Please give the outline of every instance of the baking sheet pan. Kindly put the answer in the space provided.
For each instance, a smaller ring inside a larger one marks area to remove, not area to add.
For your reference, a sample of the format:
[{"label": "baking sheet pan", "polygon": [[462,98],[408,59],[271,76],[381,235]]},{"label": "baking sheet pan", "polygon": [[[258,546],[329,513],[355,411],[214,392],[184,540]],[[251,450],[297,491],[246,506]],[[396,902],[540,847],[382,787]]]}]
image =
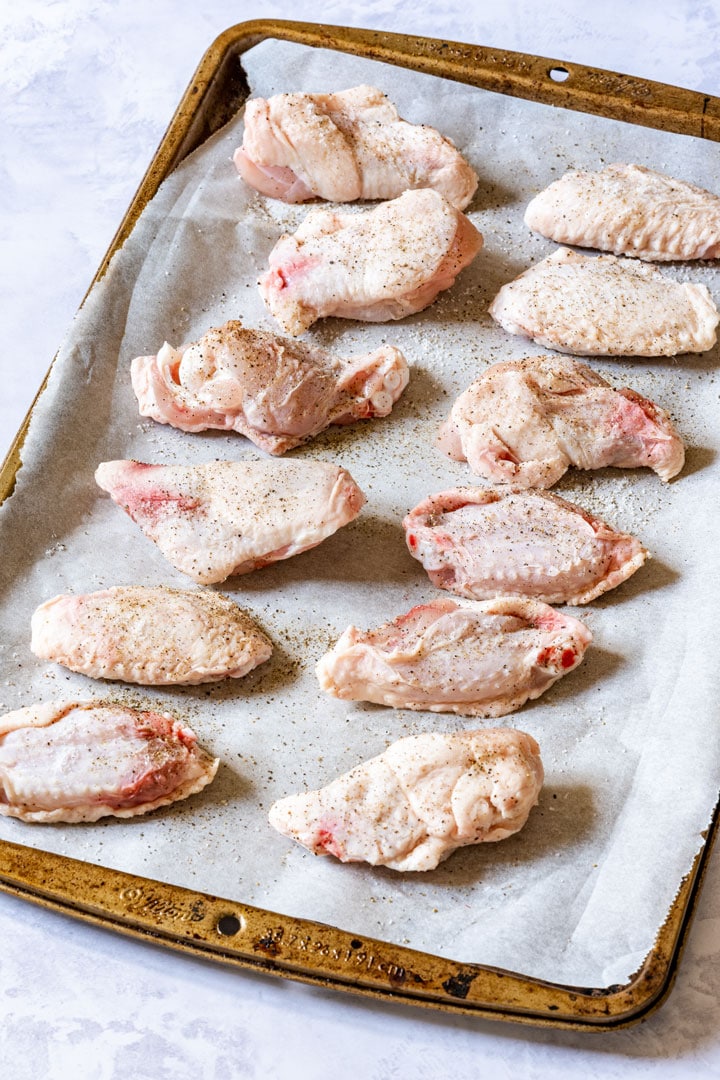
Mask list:
[{"label": "baking sheet pan", "polygon": [[[286,964],[293,970],[293,965],[297,965],[296,970],[304,970],[306,975],[311,968],[317,971],[327,971],[327,966],[329,962],[327,958],[332,952],[339,952],[339,955],[343,955],[342,949],[337,946],[332,946],[326,945],[327,939],[327,935],[331,931],[324,931],[323,939],[320,943],[320,948],[315,950],[301,947],[296,944],[294,950],[290,940],[291,935],[283,932],[278,932],[283,930],[283,923],[272,923],[270,930],[267,930],[267,916],[266,919],[266,931],[255,942],[264,941],[266,946],[256,948],[256,952],[263,956],[263,949],[265,949],[265,954],[269,954],[270,959],[268,962],[278,965],[282,965]],[[454,975],[448,975],[440,984],[442,987],[446,982],[452,989],[452,993],[446,987],[440,996],[442,1001],[443,998],[453,997],[455,1005],[462,1000],[464,1007],[470,1008],[474,1007],[475,999],[475,995],[481,993],[480,988],[483,981],[479,976],[484,970],[475,962],[477,958],[473,956],[470,968],[465,964],[462,968],[463,974],[461,978],[457,971]],[[409,338],[414,340],[415,349],[414,347],[415,357],[421,354],[421,361],[418,366],[420,371],[424,373],[427,381],[428,375],[434,370],[431,365],[430,360],[436,360],[436,355],[431,358],[423,355],[423,350],[427,348],[430,353],[437,354],[437,346],[432,340],[432,324],[422,323],[421,319],[421,325],[419,330],[415,325],[408,333]],[[381,447],[386,449],[392,445],[392,441],[398,437],[402,438],[404,433],[417,428],[419,422],[421,428],[429,430],[436,418],[430,415],[418,417],[406,413],[404,417],[405,425],[395,426],[394,429],[389,426],[383,429],[383,434],[378,436]],[[381,966],[376,973],[376,977],[381,979],[387,975],[386,967],[394,967],[395,971],[395,983],[390,979],[389,984],[392,991],[402,994],[403,990],[407,991],[407,987],[401,988],[397,987],[397,970],[401,969],[405,971],[411,970],[407,964],[403,965],[390,960],[384,961],[376,961],[371,965],[368,960],[367,949],[358,950],[356,946],[353,950],[352,942],[359,939],[353,938],[347,947],[350,951],[348,955],[356,958],[361,952],[363,956],[362,962],[356,966],[360,967],[364,964],[368,963],[368,968],[372,973],[379,963]],[[620,1015],[628,1015],[629,1008],[627,1002],[627,988],[620,992],[606,985],[598,993],[589,995],[576,994],[574,1000],[581,1000],[584,1006],[587,1004],[584,997],[588,996],[590,1002],[598,1001],[598,997],[602,999],[603,1003],[603,1007],[600,1011],[600,1018],[605,1017],[605,1019],[613,1013],[614,1005],[612,1001],[614,994],[621,993],[625,993],[624,1003],[620,1011]],[[123,447],[127,447],[129,439],[130,443],[134,437],[139,438],[141,443],[144,441],[146,450],[149,443],[156,443],[159,447],[162,443],[167,453],[167,448],[175,446],[173,433],[163,432],[161,443],[158,443],[158,434],[157,429],[153,430],[146,426],[138,435],[134,432],[125,431],[123,438],[119,440],[123,445]],[[217,66],[217,70],[222,70],[224,63],[226,71],[228,68],[228,55],[232,54],[236,56],[238,49],[243,48],[249,38],[256,37],[258,33],[257,29],[245,32],[243,37],[242,28],[239,28],[239,31],[231,46],[229,38],[225,35],[226,39],[219,53],[216,51],[216,61],[221,53],[224,59]],[[352,455],[354,447],[353,439],[349,439],[350,445],[347,445],[348,441],[347,438],[333,436],[329,436],[330,442],[326,441],[323,447],[321,443],[319,453],[326,452],[331,452],[333,455],[339,453],[347,453]],[[87,476],[80,474],[76,490],[67,493],[76,496],[77,501],[74,506],[82,511],[78,515],[78,522],[82,525],[83,516],[88,506],[88,501]],[[651,994],[645,996],[643,1007],[647,1004],[651,997],[657,997],[658,992],[658,986],[657,981],[658,975],[657,966],[658,968],[657,959],[663,950],[656,947],[654,951],[654,957],[651,956],[651,963],[655,976],[655,981],[647,978],[647,973],[649,969],[645,967],[645,976],[642,985],[645,992],[647,988],[651,983],[653,988]],[[385,915],[377,919],[377,926],[381,932],[380,936],[388,935],[392,940],[393,944],[381,946],[387,955],[387,949],[392,949],[398,946],[396,938],[396,933],[392,925],[393,920]],[[103,424],[107,417],[100,417],[92,429],[93,449],[106,449],[105,445],[100,446],[106,438],[106,426]],[[375,522],[375,533],[380,532],[382,540],[383,529],[386,527],[383,523],[392,520],[393,515],[397,516],[398,507],[392,506],[389,513],[378,515]],[[709,360],[703,365],[696,365],[699,370],[687,372],[683,368],[683,374],[690,378],[700,378],[705,377],[712,368],[714,364],[713,360]],[[60,539],[55,550],[52,544],[46,549],[45,554],[49,559],[54,559],[59,565],[63,563],[63,545],[64,541]],[[606,501],[613,503],[617,503],[616,495],[617,493],[618,481],[614,478],[609,478],[606,483],[605,487],[606,495]],[[84,530],[81,528],[75,528],[73,535],[73,541],[75,545],[74,554],[76,555],[83,550],[83,543],[89,544],[92,548],[92,540],[83,541],[83,534]],[[213,827],[207,825],[207,819],[204,823],[200,821],[201,842],[206,843],[215,842],[216,838],[213,834]],[[199,821],[197,812],[189,808],[187,814],[183,811],[183,817],[192,829],[196,829],[196,839],[197,835]],[[501,178],[499,175],[494,179],[491,175],[488,182],[488,176],[485,177],[486,191],[492,191],[497,192],[501,185]],[[88,339],[88,349],[85,355],[85,359],[87,364],[87,370],[95,370],[95,359],[92,348],[92,341]],[[273,227],[286,223],[295,211],[289,214],[281,209],[278,209],[273,223]],[[687,911],[687,906],[684,901],[684,897],[689,894],[692,889],[692,879],[688,878],[685,886],[683,890],[683,896],[679,913],[682,917]],[[502,1007],[505,1002],[505,998],[503,994],[491,998],[491,1003],[488,1007],[488,1001],[484,1001],[484,1006],[495,1010]],[[576,1004],[569,1010],[569,1019],[571,1023],[574,1016],[585,1018],[590,1014],[582,1011],[584,1010]],[[433,474],[437,473],[437,480],[443,479],[442,468],[445,466],[441,459],[437,459],[430,470]],[[455,293],[453,299],[446,304],[458,303],[462,306],[464,296],[466,304],[470,290],[466,290],[465,293]],[[307,644],[307,626],[303,625],[301,620],[300,625],[294,626],[291,633],[284,639],[288,641],[301,630],[306,634],[306,640],[305,644]],[[525,718],[523,714],[519,714],[512,719],[518,726],[525,727],[532,731],[532,718],[529,724],[524,722]],[[113,522],[112,508],[107,507],[105,515],[105,523],[111,532],[115,525]],[[507,242],[508,237],[504,237],[497,230],[500,225],[500,216],[495,221],[496,234],[498,238],[498,248],[502,249],[502,244]],[[292,679],[283,675],[281,671],[281,682],[285,679],[285,686],[278,688],[282,690],[282,700],[286,702],[288,692],[287,685]],[[417,993],[417,987],[421,983],[431,998],[429,988],[431,980],[422,976],[416,984],[414,993]],[[225,788],[221,788],[220,802],[225,794],[226,795],[233,790],[234,779],[232,783],[227,776]],[[650,381],[656,385],[661,384],[664,376],[652,371],[648,377]],[[176,333],[185,329],[185,327],[181,325],[168,328],[164,328],[165,336],[172,338],[172,332]],[[567,705],[572,699],[573,695],[573,690],[568,686],[567,694],[562,697],[556,704],[557,706],[561,700],[563,705]],[[167,871],[172,881],[172,873],[176,868],[176,858],[170,855]],[[82,844],[78,845],[78,841],[74,840],[71,849],[73,854],[85,854],[82,850]],[[136,896],[134,904],[134,910],[133,917],[136,917],[138,910],[144,911],[144,906]],[[366,331],[363,327],[362,333],[355,333],[356,343],[363,339],[363,348],[367,335]],[[673,941],[677,940],[680,923],[676,921],[673,926],[673,931],[671,934]],[[427,588],[422,583],[422,579],[415,579],[410,592],[415,588],[420,589],[424,587],[427,593]],[[568,1016],[565,1012],[567,1002],[562,1006],[553,1011],[562,1011],[563,1016],[558,1019],[563,1019],[568,1023]],[[418,479],[418,483],[426,485],[420,494],[424,494],[427,489],[428,480],[426,475]],[[294,650],[291,648],[289,652],[288,662],[291,670],[294,662],[298,657],[292,655]],[[54,846],[59,850],[63,850],[65,846],[65,839],[55,840]],[[373,923],[366,923],[363,929],[362,940],[367,942],[368,934],[368,927]],[[407,490],[406,494],[407,498],[406,506],[412,505],[417,498],[413,499],[411,492]],[[121,271],[127,274],[137,269],[137,267],[129,269],[127,259],[124,268],[121,264]],[[35,835],[32,838],[32,840],[28,839],[28,843],[38,844],[42,846],[42,840]],[[637,1012],[640,1007],[637,997],[633,1001],[631,1010]],[[283,37],[283,28],[274,28],[274,37]],[[92,301],[89,308],[86,304],[85,314],[91,319],[92,311]],[[418,971],[417,958],[418,954],[414,952],[413,957],[414,967],[412,970]],[[199,440],[195,444],[195,449],[190,453],[201,453],[200,448],[201,444]],[[181,884],[195,884],[192,880],[192,870],[190,870],[190,879],[186,878]],[[266,591],[267,583],[265,580],[263,583],[258,583],[258,590]],[[223,442],[223,451],[225,444],[224,436],[222,440],[217,440],[213,440],[213,446],[218,447],[221,441]],[[638,385],[638,376],[633,381],[624,373],[626,379],[633,385]],[[93,851],[92,856],[95,861],[102,861],[102,856],[98,857],[97,851]],[[188,446],[186,441],[188,437],[182,435],[183,449],[183,453]],[[517,354],[529,355],[534,350],[520,350]],[[374,613],[369,613],[366,625],[371,625],[373,621],[372,614]],[[306,939],[307,935],[303,936],[296,933],[296,939],[301,942]],[[536,989],[542,984],[531,981],[528,985]],[[669,969],[665,963],[663,980],[667,981],[667,973]],[[422,395],[414,400],[414,404],[423,404]],[[361,590],[364,586],[364,576],[360,575],[359,583]],[[66,451],[72,452],[75,449],[72,443],[66,446]],[[373,983],[373,976],[366,976],[364,972],[362,978]],[[392,614],[397,613],[393,611],[389,612],[385,611],[381,617],[387,617]],[[342,963],[339,958],[334,956],[330,959],[337,960],[342,972]],[[465,372],[457,372],[457,379],[460,380],[464,376]],[[243,81],[238,79],[236,73],[234,85],[237,86]],[[28,462],[30,462],[32,455],[32,446],[28,451]],[[503,264],[503,271],[506,275],[505,279],[512,275],[507,275],[507,266]],[[232,456],[237,456],[237,452],[235,444],[233,445]],[[301,584],[296,580],[292,582],[297,588],[301,588]],[[336,330],[331,330],[327,333],[334,337],[337,332]],[[630,507],[629,513],[637,513],[637,508]],[[12,838],[17,839],[18,835],[22,835],[22,842],[25,842],[24,834],[16,834]],[[534,721],[539,722],[539,710],[534,710],[537,714]],[[452,875],[447,884],[456,885],[458,881],[452,882]],[[637,988],[638,980],[631,980],[631,984]],[[316,771],[319,778],[322,774],[323,770],[318,768]],[[333,880],[337,882],[344,880],[336,875]],[[52,531],[52,522],[48,521],[47,526],[50,531]],[[176,312],[176,318],[182,323],[182,317]],[[351,330],[345,334],[351,338],[354,332]],[[134,921],[126,909],[125,916]],[[518,1013],[527,1012],[527,1008],[523,1009],[518,1009]],[[375,621],[381,621],[379,610]],[[242,899],[250,899],[251,897],[244,893]],[[645,485],[645,488],[649,494],[653,490]],[[288,580],[283,581],[283,587],[287,588]],[[75,685],[79,685],[84,680],[76,680]],[[466,50],[468,47],[458,46],[457,49],[462,49]],[[550,1005],[546,1007],[550,1010],[549,1016],[553,1010]],[[217,98],[217,85],[213,89]],[[462,324],[462,319],[458,317],[458,325]],[[335,867],[335,870],[343,871],[342,867]],[[24,690],[28,692],[29,688],[25,683]],[[311,644],[314,648],[318,643],[313,641]],[[208,80],[208,86],[212,86],[212,80]],[[426,958],[426,962],[432,961],[432,957]],[[199,704],[196,700],[195,704],[198,705],[198,714],[200,711]],[[160,832],[164,828],[162,822],[160,825]],[[408,115],[408,106],[403,111]],[[504,341],[503,348],[506,348],[508,343]],[[13,500],[9,505],[10,510],[12,510]],[[679,876],[674,879],[676,883],[680,880]],[[502,209],[500,205],[496,208],[500,210],[502,216]],[[327,41],[327,32],[324,36],[325,43]],[[321,873],[326,876],[326,871],[322,869]],[[247,923],[248,916],[244,915],[243,917]],[[702,473],[702,468],[698,468],[697,472]],[[671,147],[673,144],[669,141],[667,146]],[[462,332],[458,328],[458,333],[462,337]],[[515,347],[517,350],[519,343],[515,342]],[[614,610],[613,605],[610,605],[610,611]],[[313,963],[308,966],[308,962],[312,959]],[[137,347],[137,351],[143,351],[145,350]],[[276,668],[276,677],[278,672],[281,668]],[[442,970],[447,972],[447,967],[443,967]],[[280,86],[276,89],[283,89],[286,87]],[[456,389],[461,389],[463,385],[459,385]],[[113,456],[110,454],[104,454],[101,456]],[[16,504],[22,509],[22,503]],[[640,618],[642,618],[642,609],[640,609]],[[437,43],[439,48],[444,43]],[[162,580],[169,580],[166,575]],[[353,614],[357,622],[358,620],[357,615]],[[313,964],[320,964],[316,969]],[[235,314],[238,313],[234,311],[227,314]],[[230,744],[228,744],[228,754],[230,751]],[[646,503],[647,499],[641,500],[641,502]],[[311,872],[315,874],[315,866]],[[668,903],[673,899],[670,895]],[[446,914],[439,910],[438,914]],[[452,383],[452,375],[449,375],[450,380]],[[159,886],[153,886],[157,889],[162,888]],[[358,963],[354,960],[353,967]],[[482,209],[487,212],[487,206]],[[334,869],[329,872],[334,875]],[[698,869],[697,862],[694,870]],[[443,961],[436,961],[442,965]],[[122,453],[128,452],[125,448]],[[643,489],[642,482],[639,488]],[[305,772],[308,766],[304,765]],[[52,385],[50,403],[52,398]],[[640,386],[641,390],[647,388]],[[235,745],[234,739],[230,741]],[[556,789],[554,794],[559,794]],[[114,865],[119,865],[115,860]],[[375,898],[374,903],[377,903],[377,898]],[[123,906],[121,903],[120,907],[122,911]],[[300,31],[292,31],[297,34]],[[197,121],[197,113],[194,120]],[[132,252],[130,252],[130,258],[132,258]],[[193,318],[189,314],[188,319]],[[509,355],[505,351],[503,355]],[[117,433],[113,437],[117,439]],[[161,564],[155,564],[159,568]],[[405,586],[405,592],[409,591]],[[400,734],[405,733],[401,729]],[[108,845],[112,848],[112,842]],[[342,32],[337,32],[339,33],[342,38]],[[272,229],[267,235],[270,236]],[[368,437],[363,434],[362,438]],[[380,947],[375,945],[376,950]],[[340,975],[341,981],[344,976]],[[678,153],[680,153],[680,148],[678,147]],[[67,573],[64,579],[67,580]],[[662,580],[659,587],[662,587]],[[427,363],[422,362],[427,359]],[[659,396],[656,391],[655,396]],[[661,578],[663,572],[661,568]],[[108,584],[111,582],[101,582]],[[78,847],[80,847],[80,851],[78,853]],[[154,873],[158,871],[154,868]],[[260,899],[265,899],[262,895]],[[432,918],[428,921],[432,923]],[[188,920],[192,924],[193,920]],[[521,978],[520,983],[524,983]],[[464,994],[460,992],[464,989]],[[208,61],[204,62],[207,66]],[[405,102],[406,106],[410,103]],[[244,592],[241,588],[240,593]],[[257,238],[255,236],[253,243]],[[157,271],[157,265],[154,269]],[[182,308],[183,304],[178,306]],[[622,483],[619,488],[622,489]],[[622,521],[618,524],[624,524]],[[602,919],[602,910],[600,916]],[[403,953],[407,950],[401,950]],[[269,956],[266,955],[266,961]],[[467,973],[471,971],[472,975]],[[432,397],[432,393],[428,396]],[[46,406],[49,402],[45,402]],[[170,441],[162,441],[169,439]],[[53,449],[57,450],[57,446]],[[706,819],[703,823],[707,823]],[[202,920],[194,920],[198,922]],[[451,951],[449,955],[453,955]],[[536,1001],[540,1000],[536,997]],[[194,124],[197,128],[197,123]],[[208,318],[211,313],[208,313]],[[429,388],[425,387],[426,391]],[[228,447],[231,444],[227,443]],[[328,767],[325,764],[324,768]],[[175,855],[178,855],[176,850]],[[125,900],[128,900],[126,895]],[[218,932],[215,927],[215,932]],[[479,958],[484,960],[484,957]],[[325,968],[322,967],[325,963]],[[344,971],[347,972],[347,967]],[[612,1018],[617,1020],[617,1017]],[[486,232],[486,239],[488,234]],[[195,724],[199,727],[201,725]],[[116,268],[115,272],[118,272]],[[111,856],[111,862],[113,861]]]}]

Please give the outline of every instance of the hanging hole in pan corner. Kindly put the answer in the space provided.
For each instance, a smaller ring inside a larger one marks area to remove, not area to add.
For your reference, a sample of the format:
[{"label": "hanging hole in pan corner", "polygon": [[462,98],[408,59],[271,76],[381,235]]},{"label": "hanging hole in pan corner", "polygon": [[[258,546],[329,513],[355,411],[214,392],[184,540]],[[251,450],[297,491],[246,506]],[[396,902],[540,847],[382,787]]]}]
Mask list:
[{"label": "hanging hole in pan corner", "polygon": [[216,925],[217,932],[223,936],[233,936],[239,932],[243,926],[242,920],[233,914],[227,914],[220,917]]},{"label": "hanging hole in pan corner", "polygon": [[555,66],[548,70],[549,77],[556,82],[564,82],[569,78],[570,72],[566,67],[560,66]]}]

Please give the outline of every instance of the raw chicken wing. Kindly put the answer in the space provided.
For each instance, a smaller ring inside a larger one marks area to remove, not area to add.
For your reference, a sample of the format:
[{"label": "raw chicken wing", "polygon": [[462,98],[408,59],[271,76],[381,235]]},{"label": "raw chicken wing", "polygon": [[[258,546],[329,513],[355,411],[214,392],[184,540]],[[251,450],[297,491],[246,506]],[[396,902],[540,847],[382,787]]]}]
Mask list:
[{"label": "raw chicken wing", "polygon": [[506,331],[530,338],[538,344],[562,352],[584,355],[672,356],[683,353],[701,353],[713,347],[720,317],[707,287],[701,284],[679,283],[665,277],[653,267],[630,259],[618,259],[614,255],[586,256],[561,247],[553,254],[501,288],[490,307],[490,313]]},{"label": "raw chicken wing", "polygon": [[714,259],[720,257],[720,198],[699,187],[638,165],[612,164],[597,173],[571,170],[533,199],[526,210],[525,221],[529,228],[557,242],[633,256],[648,261]]},{"label": "raw chicken wing", "polygon": [[642,565],[648,553],[636,538],[616,531],[581,508],[554,495],[540,491],[503,491],[473,488],[455,488],[428,497],[407,515],[403,523],[410,553],[422,563],[434,585],[470,599],[482,600],[505,595],[527,596],[550,603],[584,604],[623,582]]},{"label": "raw chicken wing", "polygon": [[232,574],[246,573],[314,547],[357,516],[366,499],[349,474],[341,467],[318,461],[267,461],[213,462],[192,466],[166,466],[127,461],[103,462],[96,471],[96,482],[121,506],[159,548],[174,567],[201,584],[219,583]]},{"label": "raw chicken wing", "polygon": [[402,708],[485,717],[499,717],[520,708],[527,700],[537,698],[553,683],[580,663],[592,636],[583,623],[535,600],[508,597],[477,603],[461,603],[443,598],[418,607],[375,630],[364,632],[352,626],[345,631],[332,650],[320,660],[317,671],[321,689],[342,700],[361,700]]},{"label": "raw chicken wing", "polygon": [[552,487],[571,464],[584,470],[612,466],[628,468],[648,466],[666,481],[683,469],[684,445],[667,412],[628,388],[615,391],[600,375],[573,359],[542,356],[492,365],[457,400],[439,434],[437,446],[455,460],[466,460],[474,473],[494,483],[537,488]]},{"label": "raw chicken wing", "polygon": [[430,871],[460,846],[503,840],[523,828],[532,807],[537,804],[544,777],[538,744],[528,733],[500,728],[462,733],[427,733],[404,738],[391,745],[384,753],[361,764],[320,790],[288,796],[272,805],[269,817],[272,826],[318,855],[331,854],[343,862],[363,861],[401,871]]},{"label": "raw chicken wing", "polygon": [[351,214],[319,209],[309,213],[295,234],[282,236],[269,255],[270,268],[260,280],[260,291],[268,308],[287,333],[299,336],[321,317],[336,316],[374,322],[399,319],[427,308],[442,290],[450,288],[459,272],[470,263],[482,246],[482,237],[468,218],[431,189],[408,192],[376,208]]},{"label": "raw chicken wing", "polygon": [[196,684],[215,681],[228,677],[241,678],[269,658],[273,649],[268,638],[238,606],[219,593],[172,589],[167,587],[129,586],[115,587],[85,595],[60,595],[44,603],[33,614],[31,650],[38,656],[94,678],[115,680],[144,685]]},{"label": "raw chicken wing", "polygon": [[243,327],[235,320],[207,332],[198,342],[176,350],[166,342],[156,356],[137,357],[131,365],[132,383],[143,415],[185,431],[196,432],[212,428],[241,432],[267,453],[280,454],[314,437],[329,424],[349,424],[357,420],[388,415],[408,382],[408,366],[401,351],[386,345],[367,355],[342,360],[322,349]]},{"label": "raw chicken wing", "polygon": [[32,822],[90,822],[109,815],[124,818],[140,815],[195,794],[212,781],[219,763],[198,745],[194,731],[166,714],[99,701],[43,703],[0,716],[0,814]]},{"label": "raw chicken wing", "polygon": [[409,189],[433,188],[461,211],[470,201],[477,186],[477,176],[451,142],[430,126],[410,124],[400,118],[396,108],[379,89],[364,84],[336,94],[291,93],[250,100],[246,106],[243,145],[234,154],[235,165],[245,181],[262,193],[294,204],[317,196],[337,203],[364,199],[393,199]]}]

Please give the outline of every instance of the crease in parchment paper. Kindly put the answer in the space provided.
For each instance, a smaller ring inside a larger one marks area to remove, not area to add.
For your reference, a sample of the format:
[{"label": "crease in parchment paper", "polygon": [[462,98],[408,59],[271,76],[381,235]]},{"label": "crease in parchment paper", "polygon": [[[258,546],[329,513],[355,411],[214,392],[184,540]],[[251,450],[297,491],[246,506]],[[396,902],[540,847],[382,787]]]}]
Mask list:
[{"label": "crease in parchment paper", "polygon": [[[335,701],[319,692],[314,665],[349,623],[374,627],[437,594],[404,546],[401,516],[430,492],[475,481],[464,465],[447,460],[431,443],[453,400],[489,363],[544,351],[496,327],[486,310],[498,287],[555,248],[526,229],[521,219],[529,198],[570,167],[598,168],[611,161],[638,161],[713,189],[718,173],[718,145],[512,99],[361,59],[269,41],[242,58],[254,93],[338,89],[369,81],[383,88],[408,119],[431,123],[452,136],[481,176],[469,215],[485,236],[485,249],[431,308],[402,322],[378,325],[328,320],[313,327],[306,339],[348,356],[388,341],[403,348],[412,367],[410,385],[389,418],[326,432],[290,456],[336,462],[348,468],[369,499],[358,519],[312,551],[218,587],[252,614],[276,643],[274,658],[243,680],[207,687],[147,690],[89,680],[35,659],[29,651],[29,620],[36,605],[58,592],[83,592],[116,584],[190,585],[93,482],[97,462],[121,456],[164,463],[262,457],[242,436],[184,434],[140,418],[129,382],[131,358],[190,341],[229,318],[276,331],[255,284],[280,233],[296,229],[310,207],[288,207],[253,194],[239,179],[230,158],[242,135],[242,115],[193,153],[164,184],[76,318],[32,420],[15,493],[0,510],[2,609],[1,706],[7,710],[47,699],[96,696],[169,708],[187,719],[222,764],[213,786],[186,802],[133,821],[37,827],[2,818],[0,835],[13,840],[468,962],[484,963],[563,983],[600,987],[626,981],[646,955],[702,840],[719,789],[717,620],[720,544],[716,505],[718,470],[718,351],[667,361],[589,360],[613,385],[629,385],[670,410],[691,448],[685,473],[667,486],[645,470],[568,474],[555,490],[642,539],[655,557],[621,588],[577,612],[595,634],[583,664],[537,701],[499,722],[529,731],[542,745],[546,785],[525,829],[507,841],[462,849],[429,874],[407,874],[315,857],[270,829],[266,812],[276,798],[326,783],[404,735],[432,730],[468,730],[491,722]],[[676,279],[704,281],[720,297],[716,264],[663,267]]]}]

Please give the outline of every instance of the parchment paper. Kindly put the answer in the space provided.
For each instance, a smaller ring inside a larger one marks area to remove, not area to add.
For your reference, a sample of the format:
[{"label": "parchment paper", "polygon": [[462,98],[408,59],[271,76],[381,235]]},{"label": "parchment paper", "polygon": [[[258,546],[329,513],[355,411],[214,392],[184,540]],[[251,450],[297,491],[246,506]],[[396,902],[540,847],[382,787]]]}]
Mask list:
[{"label": "parchment paper", "polygon": [[[349,623],[374,627],[436,594],[405,548],[400,518],[427,493],[474,480],[465,466],[450,462],[430,444],[453,399],[489,362],[543,352],[495,326],[486,311],[499,286],[556,247],[528,233],[521,216],[530,197],[568,168],[634,160],[716,189],[720,151],[717,145],[528,103],[341,55],[268,41],[244,57],[253,93],[337,89],[371,81],[388,92],[408,120],[433,123],[460,146],[482,177],[469,215],[485,236],[485,250],[429,310],[399,323],[376,325],[328,320],[309,331],[308,339],[349,356],[391,341],[403,349],[412,365],[411,384],[389,419],[330,430],[293,456],[337,461],[349,469],[369,499],[357,521],[311,552],[219,587],[254,615],[275,641],[274,659],[244,680],[184,690],[141,690],[89,680],[36,660],[29,651],[29,620],[35,606],[54,594],[133,583],[191,586],[92,481],[97,462],[120,457],[167,463],[260,457],[242,436],[184,434],[139,418],[128,375],[131,357],[193,339],[229,318],[276,330],[254,285],[279,234],[298,225],[309,208],[281,206],[248,191],[229,161],[241,139],[242,117],[207,142],[165,184],[75,321],[32,422],[16,491],[0,512],[3,647],[0,704],[6,710],[52,698],[101,696],[176,710],[223,761],[216,782],[198,797],[146,818],[73,826],[32,826],[1,818],[0,836],[332,925],[468,962],[486,963],[565,983],[602,987],[626,980],[640,965],[698,848],[720,788],[717,673],[720,534],[716,504],[718,469],[718,351],[669,361],[590,361],[617,385],[630,385],[671,410],[689,446],[686,469],[670,486],[645,470],[570,474],[555,489],[642,538],[655,558],[620,589],[578,612],[596,637],[583,665],[536,702],[503,721],[534,734],[541,746],[548,779],[526,829],[509,841],[464,849],[430,874],[404,874],[314,857],[267,826],[266,812],[276,797],[323,784],[405,735],[428,730],[465,730],[478,721],[333,701],[318,691],[313,666]],[[706,282],[719,299],[718,268],[711,264],[664,268],[670,276]]]}]

